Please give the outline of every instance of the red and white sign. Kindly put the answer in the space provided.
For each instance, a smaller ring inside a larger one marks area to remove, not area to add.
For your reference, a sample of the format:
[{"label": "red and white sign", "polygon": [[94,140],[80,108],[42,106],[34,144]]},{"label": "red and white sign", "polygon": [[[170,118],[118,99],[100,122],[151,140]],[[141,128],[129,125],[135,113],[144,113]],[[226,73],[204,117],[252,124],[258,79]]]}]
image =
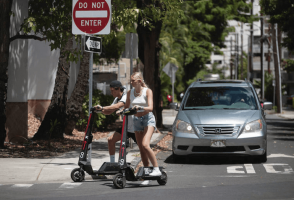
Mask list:
[{"label": "red and white sign", "polygon": [[72,33],[75,34],[109,34],[110,32],[111,18],[111,0],[73,0],[72,19]]}]

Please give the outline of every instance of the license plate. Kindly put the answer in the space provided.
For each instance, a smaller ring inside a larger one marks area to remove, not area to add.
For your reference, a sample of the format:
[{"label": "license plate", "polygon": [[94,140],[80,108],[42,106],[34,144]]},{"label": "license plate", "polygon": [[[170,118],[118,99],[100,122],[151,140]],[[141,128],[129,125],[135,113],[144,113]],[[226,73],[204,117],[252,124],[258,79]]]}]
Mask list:
[{"label": "license plate", "polygon": [[211,147],[226,147],[226,141],[224,140],[211,140]]}]

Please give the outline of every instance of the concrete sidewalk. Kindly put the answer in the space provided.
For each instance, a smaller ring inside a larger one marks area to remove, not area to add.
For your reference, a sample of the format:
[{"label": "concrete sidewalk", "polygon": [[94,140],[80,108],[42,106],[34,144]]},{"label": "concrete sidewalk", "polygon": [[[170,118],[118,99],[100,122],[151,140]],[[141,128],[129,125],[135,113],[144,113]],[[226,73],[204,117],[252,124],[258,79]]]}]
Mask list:
[{"label": "concrete sidewalk", "polygon": [[[70,176],[72,169],[77,168],[78,166],[78,160],[80,149],[69,152],[57,157],[42,159],[34,158],[36,159],[18,158],[0,158],[0,184],[28,184],[54,182],[72,182]],[[109,157],[107,139],[103,138],[92,142],[92,166],[97,171],[104,162],[109,162],[110,158]],[[151,139],[151,145],[155,145],[166,135],[172,124],[178,111],[168,110],[163,110],[163,123],[166,128],[161,130],[161,133],[154,133]],[[133,167],[136,167],[141,160],[138,146],[133,142],[133,149],[127,148],[127,162],[130,162]],[[115,159],[117,160],[119,156],[118,154],[120,142],[116,143],[116,152]],[[85,180],[92,180],[92,177],[86,173]],[[113,133],[112,131],[109,135]]]},{"label": "concrete sidewalk", "polygon": [[287,119],[293,119],[294,121],[294,109],[289,107],[283,107],[282,109],[282,113],[275,113],[274,111],[270,110],[266,110],[265,112],[270,115],[274,115]]}]

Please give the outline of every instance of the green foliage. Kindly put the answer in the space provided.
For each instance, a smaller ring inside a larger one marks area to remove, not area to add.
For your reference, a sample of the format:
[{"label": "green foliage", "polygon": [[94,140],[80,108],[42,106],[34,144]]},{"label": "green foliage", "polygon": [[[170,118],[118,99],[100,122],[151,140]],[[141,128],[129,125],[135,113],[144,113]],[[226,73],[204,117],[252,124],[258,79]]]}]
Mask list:
[{"label": "green foliage", "polygon": [[[105,115],[101,113],[97,113],[93,115],[94,119],[94,127],[101,129],[106,129],[108,125],[114,123],[118,117],[115,113],[114,113],[110,115]],[[93,90],[92,99],[92,105],[94,106],[100,104],[98,105],[106,106],[111,105],[113,101],[113,97],[110,95],[105,95],[99,90]],[[87,94],[84,99],[84,102],[82,106],[83,108],[83,113],[77,123],[77,125],[83,129],[86,128],[88,122],[89,110],[89,94]]]},{"label": "green foliage", "polygon": [[[264,75],[264,96],[267,101],[269,101],[273,102],[273,92],[274,86],[273,88],[272,83],[274,79],[273,74],[270,74],[266,71]],[[255,88],[261,88],[261,81],[254,80],[254,84],[253,84]],[[261,89],[259,95],[261,96]]]},{"label": "green foliage", "polygon": [[[45,39],[50,42],[51,51],[58,48],[63,48],[69,38],[74,36],[71,34],[72,24],[72,0],[62,0],[58,1],[52,0],[30,0],[28,4],[29,9],[28,14],[29,17],[25,19],[22,25],[22,29],[25,34],[31,34],[32,32],[36,35],[47,38]],[[69,61],[77,62],[80,57],[81,52],[78,48],[73,51],[66,52],[66,56]],[[79,44],[80,40],[80,36],[76,36],[76,40]]]},{"label": "green foliage", "polygon": [[[194,1],[185,1],[181,4],[181,8],[184,14],[179,18],[175,20],[168,20],[164,21],[163,28],[160,37],[160,42],[162,45],[160,56],[161,64],[161,69],[169,62],[176,64],[179,68],[176,74],[175,93],[178,94],[186,89],[189,84],[199,78],[204,78],[204,74],[211,73],[204,67],[206,63],[210,58],[212,52],[220,52],[221,48],[225,47],[224,41],[227,34],[235,29],[229,26],[228,20],[235,20],[245,22],[253,22],[253,17],[241,14],[240,13],[248,13],[252,5],[244,0],[224,0],[220,1],[210,0],[196,0]],[[165,75],[161,75],[161,81],[165,83]],[[171,87],[169,86],[162,85],[168,88],[162,88],[162,92],[163,92]]]},{"label": "green foliage", "polygon": [[294,28],[293,24],[294,18],[294,2],[291,0],[260,0],[259,3],[262,8],[262,13],[268,15],[270,15],[270,22],[273,23],[277,23],[281,29],[282,31],[286,33],[284,39],[283,37],[283,41],[282,45],[286,47],[291,51],[293,52],[294,50]]},{"label": "green foliage", "polygon": [[246,78],[247,78],[247,70],[248,56],[244,51],[243,53],[243,68],[242,79],[241,76],[241,53],[239,56],[238,71],[238,79],[243,80]]},{"label": "green foliage", "polygon": [[286,72],[289,73],[294,71],[294,60],[289,59],[285,59],[281,62],[283,63],[284,70],[288,71]]}]

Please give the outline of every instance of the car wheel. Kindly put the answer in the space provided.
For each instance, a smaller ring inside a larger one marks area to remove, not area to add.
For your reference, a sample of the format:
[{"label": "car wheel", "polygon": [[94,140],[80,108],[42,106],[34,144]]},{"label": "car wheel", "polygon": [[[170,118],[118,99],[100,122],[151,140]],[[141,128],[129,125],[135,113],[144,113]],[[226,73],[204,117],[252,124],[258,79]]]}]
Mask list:
[{"label": "car wheel", "polygon": [[180,163],[178,162],[182,161],[183,156],[178,155],[174,154],[174,151],[173,153],[172,156],[173,154],[173,159],[174,163]]},{"label": "car wheel", "polygon": [[267,162],[267,152],[263,153],[265,154],[256,157],[256,161],[259,163],[263,163]]}]

